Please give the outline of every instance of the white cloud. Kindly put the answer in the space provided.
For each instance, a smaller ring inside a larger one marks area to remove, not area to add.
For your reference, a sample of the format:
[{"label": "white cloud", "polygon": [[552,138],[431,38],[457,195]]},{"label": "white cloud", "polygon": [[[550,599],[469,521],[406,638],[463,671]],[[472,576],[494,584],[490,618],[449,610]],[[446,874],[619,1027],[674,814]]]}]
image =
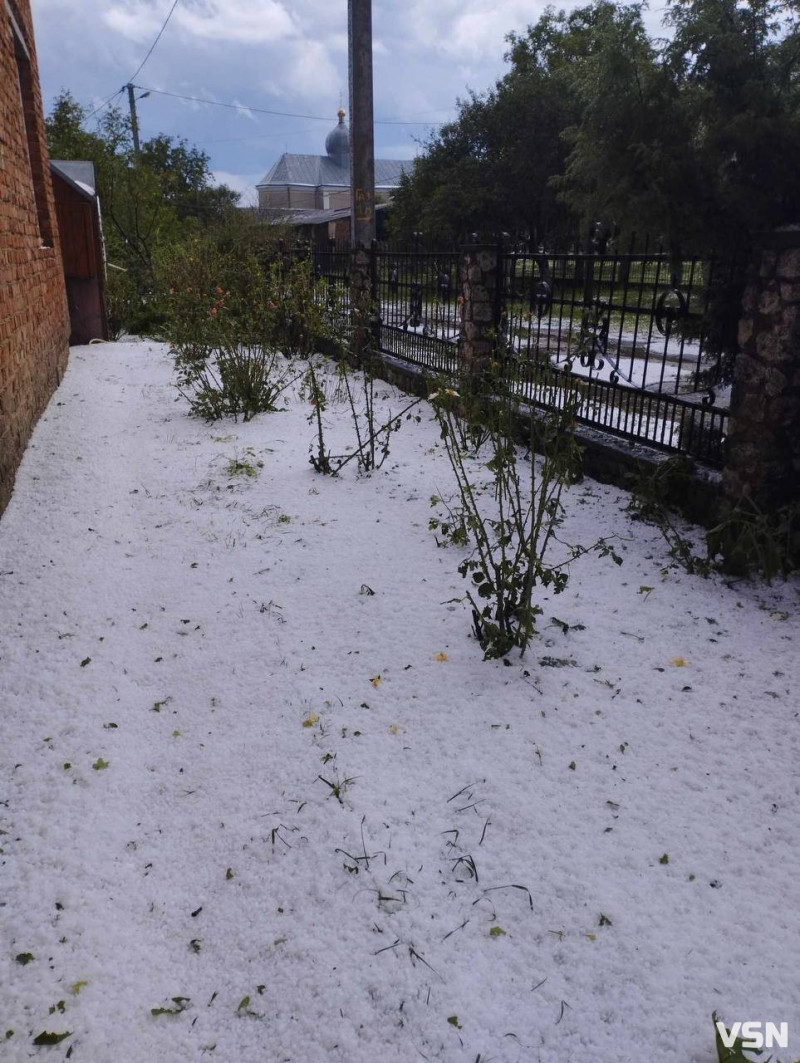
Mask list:
[{"label": "white cloud", "polygon": [[236,99],[229,101],[236,105],[238,109],[236,110],[237,117],[243,117],[257,124],[257,120],[256,116],[250,108]]},{"label": "white cloud", "polygon": [[[348,111],[347,0],[180,0],[165,32],[137,81],[141,86],[233,104],[237,109],[206,106],[152,93],[138,108],[144,136],[160,132],[184,138],[210,152],[212,168],[227,175],[264,174],[283,150],[314,154],[322,152],[341,100]],[[373,0],[375,111],[376,119],[407,120],[407,124],[376,126],[376,153],[383,157],[412,157],[432,128],[422,123],[446,121],[454,116],[456,98],[466,96],[468,86],[482,93],[504,72],[505,35],[535,22],[545,7],[540,0],[417,0]],[[46,107],[63,87],[91,110],[134,74],[162,25],[171,0],[32,0],[40,71]],[[319,121],[262,114],[261,109],[322,117]],[[579,0],[563,0],[564,6],[575,6]]]},{"label": "white cloud", "polygon": [[384,144],[376,154],[378,157],[383,158],[407,160],[411,160],[419,154],[419,145],[405,142],[394,144]]},{"label": "white cloud", "polygon": [[346,71],[343,75],[333,62],[325,43],[317,40],[305,40],[291,43],[277,62],[278,67],[270,81],[274,91],[286,101],[318,101],[323,113],[327,108],[334,114],[341,91],[347,99]]},{"label": "white cloud", "polygon": [[[297,35],[297,30],[287,9],[277,0],[227,0],[223,3],[215,0],[195,0],[190,4],[179,4],[171,18],[167,33],[182,33],[191,37],[250,45],[285,39]],[[139,41],[155,36],[169,11],[169,6],[165,2],[154,4],[148,0],[129,0],[123,4],[114,4],[104,12],[103,19],[109,27],[126,37]]]},{"label": "white cloud", "polygon": [[239,174],[221,170],[213,170],[212,175],[212,183],[216,185],[225,185],[241,194],[240,206],[257,206],[258,196],[255,185],[257,181],[261,179],[262,174]]},{"label": "white cloud", "polygon": [[495,65],[505,49],[504,38],[509,31],[523,29],[529,24],[536,21],[546,7],[545,0],[498,0],[489,5],[483,0],[439,0],[435,5],[425,0],[414,0],[404,9],[400,9],[404,32],[400,35],[413,47],[428,49],[461,61],[468,59],[492,59]]},{"label": "white cloud", "polygon": [[227,0],[223,3],[207,1],[188,8],[179,6],[175,16],[180,26],[194,36],[207,38],[217,41],[227,41],[250,45],[282,40],[296,35],[297,31],[289,12],[278,0]]},{"label": "white cloud", "polygon": [[124,37],[136,41],[144,41],[155,35],[158,31],[159,22],[151,10],[137,11],[132,9],[128,10],[117,7],[113,7],[103,14],[103,19],[107,26]]}]

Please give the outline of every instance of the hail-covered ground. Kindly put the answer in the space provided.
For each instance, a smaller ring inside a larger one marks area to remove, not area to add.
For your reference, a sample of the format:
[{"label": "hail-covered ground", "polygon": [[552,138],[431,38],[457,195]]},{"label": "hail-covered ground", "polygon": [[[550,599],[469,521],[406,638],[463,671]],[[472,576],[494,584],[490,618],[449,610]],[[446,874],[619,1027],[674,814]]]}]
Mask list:
[{"label": "hail-covered ground", "polygon": [[[800,771],[800,586],[692,577],[673,567],[657,530],[628,518],[624,492],[587,480],[569,489],[563,539],[584,544],[612,535],[623,565],[593,554],[578,563],[562,596],[541,595],[540,635],[523,659],[484,661],[462,601],[461,546],[439,546],[429,527],[431,497],[452,498],[451,473],[428,405],[397,434],[383,469],[360,477],[353,461],[333,480],[308,464],[309,406],[290,389],[287,409],[243,423],[199,423],[176,394],[167,350],[151,343],[74,348],[66,377],[34,433],[0,530],[0,1058],[69,1058],[77,1063],[175,1063],[206,1059],[229,1063],[409,1063],[716,1063],[712,1012],[727,1022],[789,1022],[790,1046],[778,1059],[800,1056]],[[334,398],[324,415],[335,451],[351,438],[347,408]],[[397,411],[407,399],[380,383],[379,407]]]}]

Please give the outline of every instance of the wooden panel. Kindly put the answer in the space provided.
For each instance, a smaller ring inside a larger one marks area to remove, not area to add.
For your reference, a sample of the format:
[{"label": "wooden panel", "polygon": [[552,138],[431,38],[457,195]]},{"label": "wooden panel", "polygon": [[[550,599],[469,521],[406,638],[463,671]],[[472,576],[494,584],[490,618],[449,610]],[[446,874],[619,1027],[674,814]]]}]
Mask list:
[{"label": "wooden panel", "polygon": [[93,277],[98,273],[93,226],[96,216],[93,202],[85,199],[55,174],[53,182],[65,277]]}]

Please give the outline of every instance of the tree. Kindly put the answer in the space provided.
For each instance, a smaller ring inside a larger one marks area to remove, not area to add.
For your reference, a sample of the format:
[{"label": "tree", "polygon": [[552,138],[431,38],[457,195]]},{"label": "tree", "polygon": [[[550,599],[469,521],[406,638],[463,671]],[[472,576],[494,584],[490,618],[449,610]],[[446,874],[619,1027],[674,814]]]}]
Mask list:
[{"label": "tree", "polygon": [[529,234],[533,239],[572,233],[575,224],[570,212],[558,200],[549,178],[562,170],[567,150],[560,134],[576,116],[567,53],[558,47],[564,34],[564,16],[549,10],[524,36],[508,36],[510,70],[489,92],[458,101],[459,116],[431,137],[395,198],[395,227],[403,235],[420,228],[427,233],[457,238],[475,229],[485,235],[504,231]]},{"label": "tree", "polygon": [[692,203],[698,226],[727,242],[740,240],[745,233],[799,221],[798,182],[800,163],[800,33],[797,4],[758,0],[669,0],[667,22],[675,29],[674,38],[664,49],[664,60],[695,124],[692,151],[696,166],[704,165],[708,194]]},{"label": "tree", "polygon": [[564,130],[563,137],[568,147],[564,168],[550,179],[560,198],[580,219],[585,230],[597,221],[624,241],[638,230],[673,245],[682,241],[686,201],[700,192],[697,170],[692,167],[686,144],[691,141],[691,125],[671,80],[645,30],[641,6],[619,7],[611,3],[600,3],[573,13],[583,36],[591,42],[576,55],[572,73],[572,88],[577,104],[578,120]]},{"label": "tree", "polygon": [[741,245],[752,231],[799,221],[797,192],[800,169],[800,43],[797,0],[669,0],[666,21],[675,33],[670,41],[650,39],[643,24],[642,6],[599,1],[568,13],[549,10],[523,34],[507,37],[509,70],[490,92],[459,103],[459,116],[429,140],[396,198],[397,229],[453,234],[500,229],[545,233],[564,245],[579,224],[584,233],[596,222],[624,237],[638,230],[681,250]]},{"label": "tree", "polygon": [[85,129],[88,113],[68,92],[60,93],[45,124],[51,158],[92,160],[103,217],[107,257],[116,270],[109,275],[109,292],[112,318],[118,306],[127,328],[143,328],[155,314],[155,259],[160,249],[183,242],[197,227],[224,223],[238,202],[238,194],[224,186],[216,188],[210,186],[209,158],[205,153],[163,133],[143,143],[139,157],[134,152],[129,118],[116,108],[105,111],[95,134]]}]

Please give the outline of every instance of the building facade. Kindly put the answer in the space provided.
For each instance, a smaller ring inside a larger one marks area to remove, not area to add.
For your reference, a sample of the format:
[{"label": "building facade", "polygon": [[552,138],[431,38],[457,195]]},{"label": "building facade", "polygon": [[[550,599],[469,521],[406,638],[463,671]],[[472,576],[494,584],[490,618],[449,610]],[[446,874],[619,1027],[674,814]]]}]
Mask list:
[{"label": "building facade", "polygon": [[[286,213],[298,210],[333,210],[350,207],[350,139],[344,111],[338,111],[338,125],[326,136],[325,155],[301,155],[284,153],[257,186],[260,209]],[[402,173],[410,168],[410,163],[402,160],[375,159],[375,192],[378,199],[382,196],[388,199],[399,186]]]},{"label": "building facade", "polygon": [[50,164],[71,328],[69,345],[87,344],[94,339],[108,340],[108,328],[105,304],[105,260],[99,199],[96,192],[94,167],[91,161],[50,160]]},{"label": "building facade", "polygon": [[31,432],[63,374],[68,359],[69,320],[48,157],[29,0],[0,0],[0,513],[5,507],[11,495],[15,473]]}]

